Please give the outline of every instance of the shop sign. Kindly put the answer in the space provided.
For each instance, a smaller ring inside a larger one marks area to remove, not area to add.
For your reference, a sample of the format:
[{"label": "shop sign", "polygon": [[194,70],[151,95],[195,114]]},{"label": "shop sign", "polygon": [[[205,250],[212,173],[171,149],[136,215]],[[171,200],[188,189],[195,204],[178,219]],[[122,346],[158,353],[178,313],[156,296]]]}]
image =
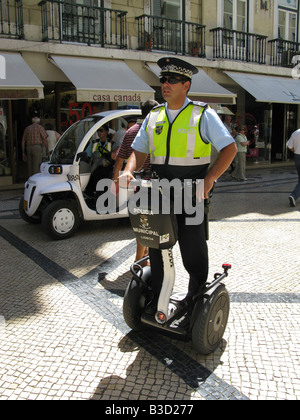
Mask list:
[{"label": "shop sign", "polygon": [[96,102],[142,102],[141,97],[139,94],[135,93],[136,94],[126,94],[124,95],[120,94],[116,94],[112,96],[110,95],[102,95],[97,94],[93,95],[93,101]]},{"label": "shop sign", "polygon": [[[136,102],[138,103],[143,102],[149,98],[149,92],[131,92],[133,91],[127,92],[118,92],[109,90],[107,91],[95,91],[83,90],[77,89],[77,102],[103,102],[107,103],[112,102],[118,103],[119,102]],[[150,96],[153,95],[151,91]]]},{"label": "shop sign", "polygon": [[14,99],[38,99],[39,97],[39,93],[37,89],[0,89],[0,99],[7,99],[5,100]]}]

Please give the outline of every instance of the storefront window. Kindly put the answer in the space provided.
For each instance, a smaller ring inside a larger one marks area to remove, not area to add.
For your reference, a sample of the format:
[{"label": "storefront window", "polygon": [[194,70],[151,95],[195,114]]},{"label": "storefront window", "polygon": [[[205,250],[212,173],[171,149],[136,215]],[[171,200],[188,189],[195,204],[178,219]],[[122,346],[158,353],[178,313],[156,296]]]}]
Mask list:
[{"label": "storefront window", "polygon": [[242,125],[246,125],[247,129],[247,138],[250,142],[247,152],[247,161],[256,163],[265,162],[271,162],[272,138],[272,109],[269,103],[258,103],[251,95],[246,92],[246,105],[245,113],[237,116],[235,121],[238,126]]},{"label": "storefront window", "polygon": [[61,106],[60,111],[61,123],[60,132],[62,133],[70,126],[77,121],[83,118],[104,110],[108,110],[108,104],[100,103],[92,103],[88,102],[82,103],[77,102],[76,97],[75,91],[62,95],[61,100]]}]

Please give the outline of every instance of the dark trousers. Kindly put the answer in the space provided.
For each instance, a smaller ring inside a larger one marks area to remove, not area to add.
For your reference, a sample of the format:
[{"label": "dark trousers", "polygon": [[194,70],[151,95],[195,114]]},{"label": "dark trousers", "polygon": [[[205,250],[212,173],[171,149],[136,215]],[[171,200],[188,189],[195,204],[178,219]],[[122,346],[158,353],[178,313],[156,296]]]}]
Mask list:
[{"label": "dark trousers", "polygon": [[300,154],[295,154],[294,156],[296,168],[298,175],[298,183],[295,188],[292,194],[292,195],[296,201],[300,196]]},{"label": "dark trousers", "polygon": [[[186,215],[177,215],[178,231],[178,241],[180,248],[183,264],[190,277],[188,293],[189,296],[194,296],[201,285],[207,281],[208,271],[208,250],[205,232],[205,225],[204,221],[201,225],[194,225],[190,226],[185,224]],[[152,289],[155,295],[159,295],[163,280],[163,264],[161,252],[160,250],[150,248],[149,253],[151,265],[151,283]],[[176,260],[175,262],[175,269],[176,267]]]}]

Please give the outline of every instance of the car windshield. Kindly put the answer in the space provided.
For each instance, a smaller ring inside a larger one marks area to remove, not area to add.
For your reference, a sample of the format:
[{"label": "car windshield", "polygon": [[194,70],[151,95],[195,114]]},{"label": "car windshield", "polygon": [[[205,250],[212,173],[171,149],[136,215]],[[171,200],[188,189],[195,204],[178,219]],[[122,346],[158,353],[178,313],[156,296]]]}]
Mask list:
[{"label": "car windshield", "polygon": [[92,116],[79,121],[71,126],[71,128],[64,133],[57,144],[51,155],[50,162],[52,164],[72,164],[74,160],[78,147],[86,133],[91,129],[93,125],[101,119],[101,117]]}]

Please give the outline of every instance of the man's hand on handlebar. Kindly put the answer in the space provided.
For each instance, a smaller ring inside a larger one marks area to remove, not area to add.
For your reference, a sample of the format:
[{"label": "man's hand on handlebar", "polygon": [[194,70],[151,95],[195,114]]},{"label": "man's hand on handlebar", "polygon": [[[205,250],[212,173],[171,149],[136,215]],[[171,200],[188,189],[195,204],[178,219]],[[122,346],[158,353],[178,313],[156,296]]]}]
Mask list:
[{"label": "man's hand on handlebar", "polygon": [[114,180],[111,186],[111,193],[115,195],[116,197],[119,193],[119,189],[122,188],[128,188],[130,183],[133,179],[135,179],[133,175],[129,171],[125,171],[115,180]]}]

